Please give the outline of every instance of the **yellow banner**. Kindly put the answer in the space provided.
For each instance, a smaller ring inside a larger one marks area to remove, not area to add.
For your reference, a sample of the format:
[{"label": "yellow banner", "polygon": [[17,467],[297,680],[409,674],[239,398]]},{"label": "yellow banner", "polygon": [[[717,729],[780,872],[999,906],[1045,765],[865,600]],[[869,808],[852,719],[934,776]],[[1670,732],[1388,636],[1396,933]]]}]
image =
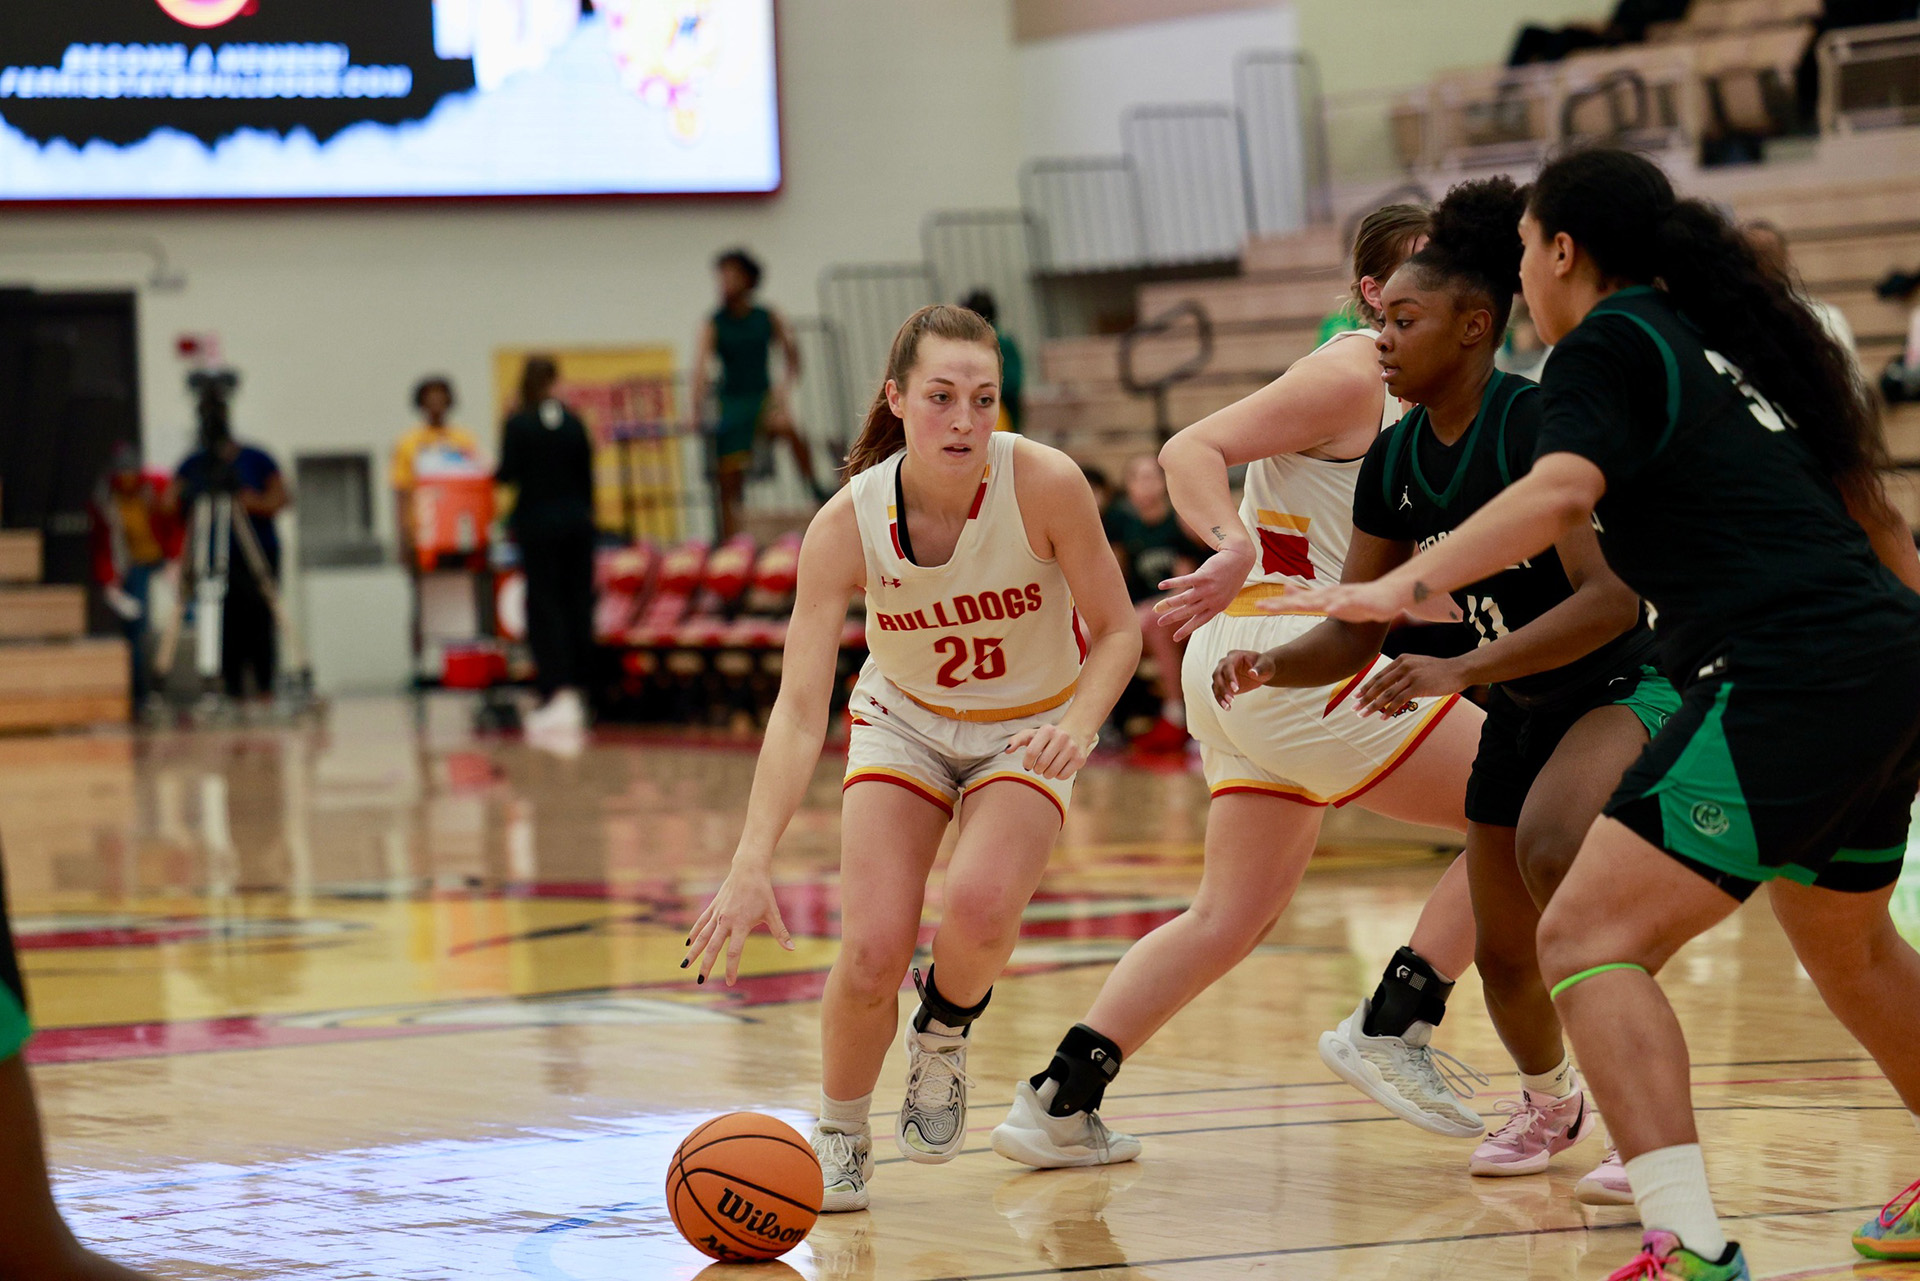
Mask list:
[{"label": "yellow banner", "polygon": [[602,530],[668,543],[683,538],[689,465],[698,477],[698,463],[685,454],[691,443],[677,433],[684,416],[679,405],[674,350],[667,345],[605,348],[500,348],[494,353],[494,388],[498,422],[517,406],[520,375],[528,356],[547,355],[557,362],[560,376],[554,394],[585,422],[595,447],[595,516]]}]

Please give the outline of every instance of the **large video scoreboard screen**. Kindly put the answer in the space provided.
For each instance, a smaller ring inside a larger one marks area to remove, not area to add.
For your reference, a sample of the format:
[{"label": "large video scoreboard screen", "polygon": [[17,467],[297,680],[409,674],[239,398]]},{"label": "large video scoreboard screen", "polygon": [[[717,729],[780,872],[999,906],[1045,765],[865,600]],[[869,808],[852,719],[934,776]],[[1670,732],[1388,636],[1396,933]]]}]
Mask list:
[{"label": "large video scoreboard screen", "polygon": [[0,201],[529,196],[768,193],[781,185],[774,0],[0,0]]}]

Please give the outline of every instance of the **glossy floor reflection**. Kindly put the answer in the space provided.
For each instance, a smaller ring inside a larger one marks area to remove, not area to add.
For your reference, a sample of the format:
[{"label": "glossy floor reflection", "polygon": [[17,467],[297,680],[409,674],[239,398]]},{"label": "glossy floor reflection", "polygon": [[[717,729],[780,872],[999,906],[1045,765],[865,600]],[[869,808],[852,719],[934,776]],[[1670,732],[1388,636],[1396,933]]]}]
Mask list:
[{"label": "glossy floor reflection", "polygon": [[[667,1156],[687,1129],[718,1110],[759,1108],[804,1125],[818,1088],[817,996],[836,949],[838,760],[826,759],[778,866],[795,953],[758,940],[737,989],[694,988],[677,967],[686,924],[725,867],[743,808],[752,754],[714,741],[609,734],[571,761],[469,734],[463,703],[341,702],[316,730],[0,741],[0,827],[40,1035],[31,1049],[68,1209],[88,1240],[168,1277],[667,1279],[738,1276],[926,1281],[962,1277],[1601,1278],[1632,1251],[1631,1211],[1579,1208],[1571,1185],[1602,1153],[1597,1140],[1559,1159],[1550,1176],[1491,1182],[1464,1175],[1465,1147],[1390,1120],[1324,1073],[1314,1038],[1346,1013],[1407,930],[1443,863],[1422,833],[1342,814],[1296,904],[1259,952],[1134,1059],[1108,1099],[1113,1122],[1148,1138],[1143,1161],[1107,1171],[1025,1173],[984,1148],[1018,1077],[1036,1070],[1129,941],[1179,909],[1197,877],[1204,794],[1194,775],[1101,763],[1082,777],[1062,846],[968,1065],[977,1081],[970,1150],[944,1168],[907,1166],[883,1140],[872,1213],[827,1219],[781,1266],[711,1269],[671,1228],[660,1188]],[[1883,1078],[1823,1009],[1758,903],[1683,953],[1667,977],[1694,1047],[1697,1100],[1719,1198],[1762,1277],[1898,1277],[1920,1270],[1854,1264],[1847,1232],[1920,1170],[1920,1142]],[[1486,1070],[1508,1068],[1469,980],[1440,1039]],[[896,1053],[876,1103],[883,1122],[904,1073]],[[1920,928],[1920,880],[1909,880],[1902,908]],[[1515,1089],[1510,1072],[1497,1072],[1490,1107]]]}]

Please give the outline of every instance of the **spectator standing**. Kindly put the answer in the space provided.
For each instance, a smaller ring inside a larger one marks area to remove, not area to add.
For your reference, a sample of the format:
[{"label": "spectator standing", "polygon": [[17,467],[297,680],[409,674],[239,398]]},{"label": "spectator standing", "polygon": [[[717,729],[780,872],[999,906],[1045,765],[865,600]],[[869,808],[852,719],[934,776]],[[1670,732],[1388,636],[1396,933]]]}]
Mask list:
[{"label": "spectator standing", "polygon": [[164,472],[149,476],[142,468],[139,447],[123,441],[111,453],[108,470],[95,491],[90,514],[94,576],[108,605],[119,618],[129,646],[132,706],[136,714],[146,701],[151,685],[146,644],[150,634],[151,580],[180,549],[178,523],[166,510],[167,477]]},{"label": "spectator standing", "polygon": [[478,441],[472,434],[449,419],[458,398],[449,379],[440,375],[430,375],[417,382],[411,397],[420,421],[400,437],[392,454],[390,482],[395,498],[396,548],[412,585],[411,649],[417,666],[425,647],[425,623],[422,584],[423,570],[418,558],[415,495],[420,476],[453,470],[472,472],[484,469],[484,456]]},{"label": "spectator standing", "polygon": [[424,472],[451,463],[466,467],[480,466],[483,455],[478,440],[466,429],[452,422],[449,416],[457,401],[450,379],[435,374],[421,380],[413,391],[413,403],[420,417],[419,423],[401,436],[394,449],[391,464],[391,484],[398,505],[396,526],[402,559],[405,564],[412,565],[413,528],[411,502],[417,479]]},{"label": "spectator standing", "polygon": [[[809,446],[798,430],[791,411],[791,391],[800,374],[799,348],[782,316],[754,299],[763,274],[760,265],[744,248],[725,251],[714,263],[722,302],[702,331],[693,377],[695,403],[705,405],[711,382],[718,412],[712,417],[722,538],[729,537],[739,530],[745,485],[760,439],[785,440],[803,479],[821,502],[829,495],[816,479]],[[783,359],[783,374],[776,382],[771,373],[771,356],[777,344]]]},{"label": "spectator standing", "polygon": [[[273,604],[281,576],[282,556],[275,518],[293,502],[283,474],[276,460],[264,449],[237,441],[232,434],[229,400],[236,383],[232,374],[195,374],[192,383],[198,395],[199,447],[178,466],[167,506],[169,513],[180,513],[190,532],[194,507],[201,499],[229,493],[236,508],[227,554],[227,585],[222,612],[222,681],[228,697],[270,700],[274,693],[278,659],[277,622]],[[264,563],[257,568],[242,543],[242,513]]]},{"label": "spectator standing", "polygon": [[1209,554],[1186,532],[1171,504],[1164,474],[1156,458],[1143,454],[1129,461],[1124,474],[1124,493],[1109,506],[1103,518],[1107,536],[1117,556],[1142,626],[1146,651],[1155,660],[1155,693],[1161,700],[1161,716],[1154,726],[1134,742],[1145,750],[1175,750],[1187,740],[1181,678],[1182,645],[1174,640],[1172,630],[1158,625],[1154,608],[1163,596],[1159,584],[1167,578],[1192,573]]},{"label": "spectator standing", "polygon": [[537,684],[543,703],[525,722],[528,732],[578,732],[586,727],[586,707],[582,692],[589,676],[593,641],[593,562],[595,537],[592,445],[585,424],[553,394],[559,371],[552,358],[534,355],[524,364],[518,409],[505,421],[496,480],[516,490],[507,524],[519,548],[527,586],[527,632],[537,671]]}]

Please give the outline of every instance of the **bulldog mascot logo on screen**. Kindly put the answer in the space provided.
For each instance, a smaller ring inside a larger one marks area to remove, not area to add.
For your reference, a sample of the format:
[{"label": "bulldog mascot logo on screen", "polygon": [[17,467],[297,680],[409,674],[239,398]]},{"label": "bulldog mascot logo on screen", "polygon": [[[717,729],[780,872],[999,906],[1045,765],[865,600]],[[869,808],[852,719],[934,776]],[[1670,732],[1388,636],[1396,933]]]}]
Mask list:
[{"label": "bulldog mascot logo on screen", "polygon": [[158,0],[160,7],[171,17],[183,24],[197,28],[211,28],[220,26],[243,14],[253,12],[257,0]]}]

